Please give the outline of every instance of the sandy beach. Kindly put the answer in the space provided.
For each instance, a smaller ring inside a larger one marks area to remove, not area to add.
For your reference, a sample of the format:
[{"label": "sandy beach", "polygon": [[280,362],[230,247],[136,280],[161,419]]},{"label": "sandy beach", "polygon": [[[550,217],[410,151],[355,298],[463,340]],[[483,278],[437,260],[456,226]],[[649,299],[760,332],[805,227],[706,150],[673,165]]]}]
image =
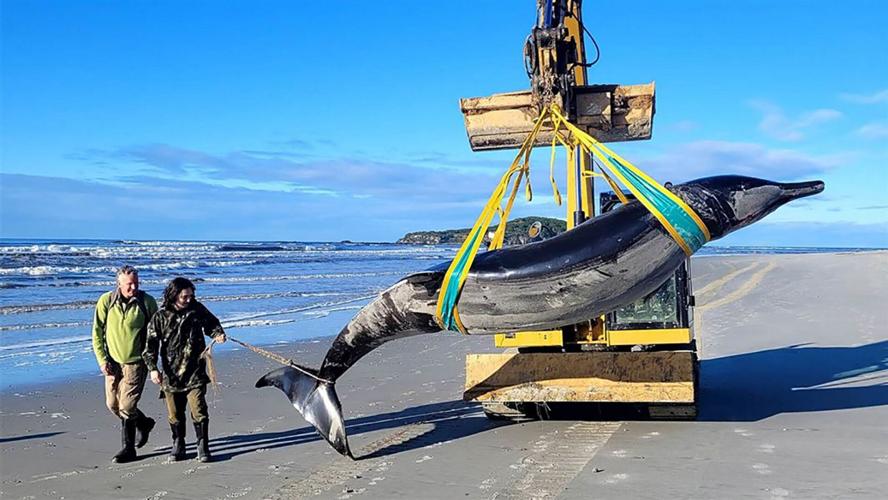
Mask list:
[{"label": "sandy beach", "polygon": [[[100,374],[53,384],[14,386],[0,380],[0,498],[165,498],[570,498],[884,498],[888,482],[888,251],[843,254],[763,255],[694,258],[692,266],[696,300],[695,325],[702,356],[700,414],[697,421],[669,422],[634,419],[584,420],[560,419],[514,424],[487,420],[478,405],[462,402],[465,353],[495,351],[492,338],[439,334],[390,343],[367,356],[337,383],[356,461],[340,457],[307,425],[278,390],[253,388],[256,379],[277,365],[244,349],[217,354],[219,392],[209,391],[211,448],[217,461],[166,463],[170,441],[164,406],[150,382],[139,406],[159,424],[137,462],[118,466],[109,462],[119,446],[118,422],[105,410]],[[332,338],[277,346],[272,349],[305,365],[318,366]],[[194,457],[193,429],[188,425],[188,454]]]}]

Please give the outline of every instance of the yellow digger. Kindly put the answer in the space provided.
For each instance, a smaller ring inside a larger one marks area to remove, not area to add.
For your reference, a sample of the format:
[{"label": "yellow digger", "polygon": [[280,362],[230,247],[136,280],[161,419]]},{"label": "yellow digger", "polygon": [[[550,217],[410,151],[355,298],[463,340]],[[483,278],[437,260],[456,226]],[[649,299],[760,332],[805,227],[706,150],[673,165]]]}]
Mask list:
[{"label": "yellow digger", "polygon": [[[489,418],[524,418],[540,416],[540,409],[555,403],[625,403],[644,410],[652,418],[695,418],[696,410],[698,362],[693,330],[693,313],[688,261],[673,276],[650,296],[600,317],[548,331],[530,331],[495,335],[495,346],[506,350],[495,354],[468,354],[466,361],[465,400],[481,401]],[[554,146],[557,132],[546,125],[534,130],[541,109],[554,104],[563,110],[568,120],[602,143],[650,139],[655,110],[654,85],[587,84],[587,61],[584,44],[588,33],[582,22],[581,0],[537,0],[537,21],[524,45],[525,64],[531,84],[531,90],[460,99],[470,145],[474,151],[521,148],[532,134],[532,146]],[[592,157],[577,147],[567,168],[567,230],[595,216]],[[600,193],[599,210],[602,214],[628,199],[623,192]]]}]

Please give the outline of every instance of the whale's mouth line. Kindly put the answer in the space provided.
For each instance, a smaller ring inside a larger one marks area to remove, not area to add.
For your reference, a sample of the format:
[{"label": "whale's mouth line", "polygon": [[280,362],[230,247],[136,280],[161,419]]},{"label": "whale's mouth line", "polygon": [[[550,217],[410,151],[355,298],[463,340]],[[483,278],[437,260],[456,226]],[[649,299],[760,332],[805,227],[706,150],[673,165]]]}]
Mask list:
[{"label": "whale's mouth line", "polygon": [[821,193],[825,187],[824,181],[818,181],[813,181],[793,183],[786,183],[778,184],[782,192],[782,197],[787,201],[793,200]]}]

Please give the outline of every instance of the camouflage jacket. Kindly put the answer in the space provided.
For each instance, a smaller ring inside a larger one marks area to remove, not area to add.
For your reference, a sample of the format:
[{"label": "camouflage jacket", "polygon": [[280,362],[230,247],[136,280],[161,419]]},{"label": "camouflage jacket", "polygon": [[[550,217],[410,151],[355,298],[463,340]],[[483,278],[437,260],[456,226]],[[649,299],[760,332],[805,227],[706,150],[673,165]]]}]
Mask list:
[{"label": "camouflage jacket", "polygon": [[158,353],[162,363],[163,380],[162,389],[166,392],[182,392],[197,388],[210,382],[206,372],[205,361],[201,356],[206,346],[205,336],[214,337],[224,332],[219,320],[201,303],[194,301],[188,308],[180,311],[172,307],[164,307],[155,314],[149,323],[145,349],[142,356],[149,370],[158,370]]}]

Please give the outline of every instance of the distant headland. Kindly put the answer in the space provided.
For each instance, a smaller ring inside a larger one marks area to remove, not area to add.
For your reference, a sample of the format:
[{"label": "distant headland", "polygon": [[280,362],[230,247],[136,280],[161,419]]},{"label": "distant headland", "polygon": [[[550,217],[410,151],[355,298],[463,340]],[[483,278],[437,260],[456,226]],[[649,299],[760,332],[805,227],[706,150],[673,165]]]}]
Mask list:
[{"label": "distant headland", "polygon": [[[539,237],[543,239],[549,238],[566,230],[566,221],[558,219],[545,217],[525,217],[509,221],[506,230],[504,241],[505,246],[524,244],[532,240],[529,234],[530,226],[538,221],[541,225]],[[426,245],[449,244],[457,245],[461,244],[469,233],[469,228],[438,231],[421,231],[408,233],[398,240],[397,243],[406,244]],[[491,225],[491,231],[495,230],[497,226]],[[488,240],[487,234],[484,241]]]}]

